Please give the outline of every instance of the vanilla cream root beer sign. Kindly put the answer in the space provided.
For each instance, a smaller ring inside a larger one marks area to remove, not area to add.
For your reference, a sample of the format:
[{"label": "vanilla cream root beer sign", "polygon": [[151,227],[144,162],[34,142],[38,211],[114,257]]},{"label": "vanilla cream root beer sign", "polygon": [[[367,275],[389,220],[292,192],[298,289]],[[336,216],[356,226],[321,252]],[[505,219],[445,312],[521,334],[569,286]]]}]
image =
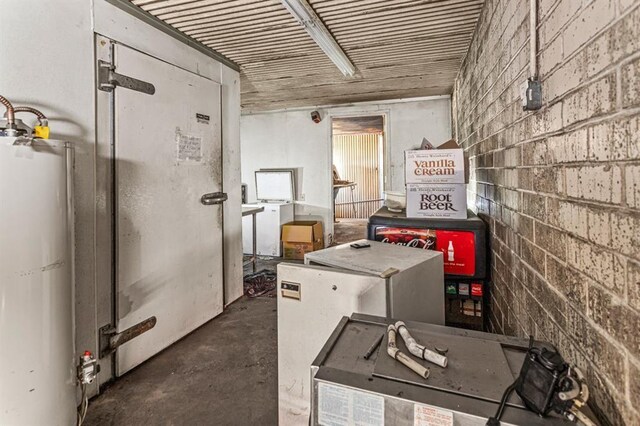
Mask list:
[{"label": "vanilla cream root beer sign", "polygon": [[436,183],[465,184],[464,161],[463,149],[436,149],[429,150],[405,151],[405,176],[407,184],[432,184]]},{"label": "vanilla cream root beer sign", "polygon": [[466,184],[407,184],[407,202],[406,211],[407,217],[414,218],[435,218],[464,219],[467,217],[466,204]]}]

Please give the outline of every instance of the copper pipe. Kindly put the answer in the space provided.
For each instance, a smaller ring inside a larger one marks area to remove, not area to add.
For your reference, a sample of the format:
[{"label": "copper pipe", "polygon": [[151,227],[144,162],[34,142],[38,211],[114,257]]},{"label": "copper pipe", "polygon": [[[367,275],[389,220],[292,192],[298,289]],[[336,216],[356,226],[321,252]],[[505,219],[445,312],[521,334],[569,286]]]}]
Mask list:
[{"label": "copper pipe", "polygon": [[12,108],[14,109],[14,113],[21,112],[29,112],[35,115],[40,120],[47,120],[47,117],[40,111],[32,107],[24,106],[19,106]]},{"label": "copper pipe", "polygon": [[[16,106],[18,107],[13,107],[13,110],[14,114],[20,112],[28,112],[33,114],[37,116],[38,121],[41,126],[47,126],[48,124],[48,120],[46,116],[40,111],[32,107],[24,106]],[[5,111],[5,116],[6,118],[7,114]]]},{"label": "copper pipe", "polygon": [[0,95],[0,102],[6,109],[5,116],[7,119],[7,128],[15,128],[15,115],[14,108],[10,101],[4,97]]}]

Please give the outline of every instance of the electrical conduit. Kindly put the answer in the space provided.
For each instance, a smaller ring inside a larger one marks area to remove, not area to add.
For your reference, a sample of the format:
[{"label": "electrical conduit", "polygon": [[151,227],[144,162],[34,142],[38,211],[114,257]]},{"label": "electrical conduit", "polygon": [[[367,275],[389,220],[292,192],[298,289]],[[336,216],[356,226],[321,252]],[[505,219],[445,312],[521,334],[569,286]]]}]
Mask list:
[{"label": "electrical conduit", "polygon": [[538,77],[537,72],[537,0],[530,0],[529,26],[530,34],[530,57],[529,70],[530,78],[535,80]]}]

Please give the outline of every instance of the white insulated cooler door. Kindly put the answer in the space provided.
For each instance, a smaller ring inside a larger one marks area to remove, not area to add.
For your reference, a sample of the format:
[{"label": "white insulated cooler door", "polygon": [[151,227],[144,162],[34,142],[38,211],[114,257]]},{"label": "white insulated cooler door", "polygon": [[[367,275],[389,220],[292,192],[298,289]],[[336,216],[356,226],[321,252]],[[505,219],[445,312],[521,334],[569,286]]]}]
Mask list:
[{"label": "white insulated cooler door", "polygon": [[117,375],[121,375],[160,351],[222,312],[223,307],[222,254],[222,205],[203,205],[200,200],[203,194],[221,191],[221,162],[220,87],[218,83],[121,45],[116,45],[115,57],[117,72],[155,85],[155,94],[148,95],[132,90],[118,88],[115,95],[116,145],[116,254],[117,332],[122,331],[152,316],[158,319],[155,327],[118,348],[116,354]]}]

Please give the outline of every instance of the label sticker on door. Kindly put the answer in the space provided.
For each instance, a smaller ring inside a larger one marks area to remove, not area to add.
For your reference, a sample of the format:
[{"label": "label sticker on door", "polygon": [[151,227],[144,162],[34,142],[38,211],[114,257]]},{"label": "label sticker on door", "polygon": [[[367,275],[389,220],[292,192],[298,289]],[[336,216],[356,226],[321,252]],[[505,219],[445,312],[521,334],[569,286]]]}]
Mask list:
[{"label": "label sticker on door", "polygon": [[414,426],[453,426],[453,412],[426,405],[414,404]]},{"label": "label sticker on door", "polygon": [[351,425],[374,426],[384,426],[384,398],[364,392],[353,390],[339,386],[335,386],[324,383],[319,383],[318,388],[318,422],[320,425],[333,426],[347,426]]},{"label": "label sticker on door", "polygon": [[210,116],[208,115],[203,114],[199,113],[196,113],[196,119],[198,123],[206,124],[208,125],[210,121]]},{"label": "label sticker on door", "polygon": [[202,137],[186,135],[178,132],[176,133],[177,151],[177,161],[185,161],[200,162],[202,159]]}]

